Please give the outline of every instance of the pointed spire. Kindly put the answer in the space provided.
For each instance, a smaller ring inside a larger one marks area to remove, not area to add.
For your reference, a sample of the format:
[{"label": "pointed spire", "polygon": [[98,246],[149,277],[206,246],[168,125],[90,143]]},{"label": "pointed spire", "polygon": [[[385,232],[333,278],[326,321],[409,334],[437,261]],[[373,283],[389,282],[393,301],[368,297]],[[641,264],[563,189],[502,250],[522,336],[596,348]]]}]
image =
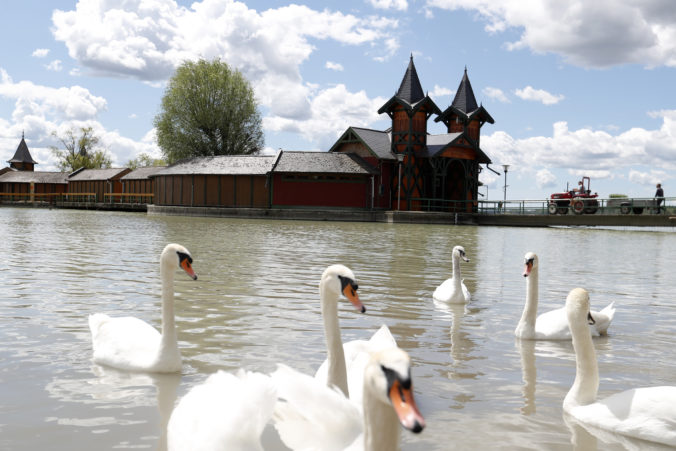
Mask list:
[{"label": "pointed spire", "polygon": [[468,114],[476,110],[478,107],[473,91],[472,87],[467,74],[467,67],[465,66],[464,74],[452,103],[452,106]]},{"label": "pointed spire", "polygon": [[413,56],[411,52],[409,64],[398,91],[397,92],[396,96],[412,105],[423,99],[425,96],[413,62]]},{"label": "pointed spire", "polygon": [[26,143],[24,138],[24,134],[22,131],[22,138],[16,151],[12,159],[7,161],[9,163],[30,163],[37,164],[37,162],[33,160]]}]

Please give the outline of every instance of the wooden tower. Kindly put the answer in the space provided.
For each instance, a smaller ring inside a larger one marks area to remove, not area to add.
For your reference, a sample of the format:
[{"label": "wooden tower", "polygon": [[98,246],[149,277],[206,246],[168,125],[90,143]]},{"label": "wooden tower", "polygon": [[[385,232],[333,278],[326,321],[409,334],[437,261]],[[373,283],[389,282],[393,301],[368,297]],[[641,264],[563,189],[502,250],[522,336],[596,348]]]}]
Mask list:
[{"label": "wooden tower", "polygon": [[[492,160],[480,149],[480,131],[485,122],[494,123],[493,119],[482,105],[478,105],[465,67],[464,73],[453,101],[449,107],[434,120],[446,124],[448,134],[455,137],[439,154],[430,159],[437,182],[432,197],[443,198],[448,202],[452,211],[473,211],[472,202],[476,201],[478,194],[480,164],[490,164]],[[455,206],[453,201],[460,201]]]},{"label": "wooden tower", "polygon": [[39,163],[33,160],[26,143],[22,132],[22,138],[18,147],[12,159],[7,161],[10,165],[11,168],[21,171],[34,171],[34,165]]},{"label": "wooden tower", "polygon": [[378,110],[378,114],[387,113],[392,120],[391,137],[392,152],[397,156],[399,163],[398,171],[393,175],[391,183],[393,196],[392,203],[393,209],[417,210],[421,207],[419,199],[425,196],[424,169],[424,158],[427,146],[427,121],[432,114],[441,114],[440,110],[429,96],[425,95],[411,56],[409,64],[398,91],[395,95]]}]

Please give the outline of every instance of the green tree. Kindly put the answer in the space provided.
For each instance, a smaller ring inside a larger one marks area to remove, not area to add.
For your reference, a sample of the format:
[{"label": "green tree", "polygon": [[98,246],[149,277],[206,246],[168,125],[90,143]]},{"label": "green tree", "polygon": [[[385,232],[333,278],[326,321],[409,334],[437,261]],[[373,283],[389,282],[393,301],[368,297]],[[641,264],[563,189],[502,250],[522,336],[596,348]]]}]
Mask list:
[{"label": "green tree", "polygon": [[156,159],[146,153],[141,153],[134,159],[129,160],[125,166],[126,167],[132,169],[136,169],[140,167],[165,166],[166,164],[165,160],[161,159]]},{"label": "green tree", "polygon": [[176,71],[170,80],[161,103],[160,113],[155,117],[154,123],[157,130],[157,140],[166,160],[170,163],[189,157],[242,154],[255,154],[261,150],[264,144],[261,118],[252,87],[242,74],[218,59],[210,61],[201,59],[196,62],[184,62]]},{"label": "green tree", "polygon": [[63,146],[63,150],[55,146],[50,146],[51,151],[58,160],[57,164],[60,170],[68,172],[83,168],[110,168],[112,164],[112,160],[105,149],[97,147],[99,143],[100,138],[94,134],[92,127],[81,127],[79,130],[74,128],[69,129],[64,135],[60,136],[55,131],[51,134],[60,141]]}]

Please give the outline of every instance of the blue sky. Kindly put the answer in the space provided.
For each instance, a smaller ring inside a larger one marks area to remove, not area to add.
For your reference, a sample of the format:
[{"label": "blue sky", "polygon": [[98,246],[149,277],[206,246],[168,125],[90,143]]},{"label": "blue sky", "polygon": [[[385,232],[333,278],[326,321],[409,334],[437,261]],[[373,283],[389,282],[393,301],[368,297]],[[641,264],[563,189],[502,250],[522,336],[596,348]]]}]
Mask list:
[{"label": "blue sky", "polygon": [[[466,67],[476,96],[496,121],[483,127],[481,146],[501,173],[501,164],[510,164],[508,197],[512,199],[541,199],[589,174],[593,190],[606,198],[611,192],[651,198],[657,181],[663,183],[667,197],[676,193],[676,11],[671,0],[526,1],[522,0],[354,0],[319,2],[201,0],[194,2],[167,0],[6,1],[0,19],[0,159],[11,159],[23,132],[40,171],[56,169],[48,146],[58,144],[52,135],[73,127],[92,126],[119,167],[142,152],[160,157],[152,126],[166,83],[176,66],[186,59],[218,57],[242,71],[253,84],[261,106],[267,153],[276,150],[327,150],[349,125],[382,129],[389,127],[387,117],[376,112],[397,90],[412,53],[423,88],[443,111],[450,104]],[[504,178],[486,170],[480,175],[489,199],[502,198]],[[445,130],[430,120],[429,132],[442,134]]]}]

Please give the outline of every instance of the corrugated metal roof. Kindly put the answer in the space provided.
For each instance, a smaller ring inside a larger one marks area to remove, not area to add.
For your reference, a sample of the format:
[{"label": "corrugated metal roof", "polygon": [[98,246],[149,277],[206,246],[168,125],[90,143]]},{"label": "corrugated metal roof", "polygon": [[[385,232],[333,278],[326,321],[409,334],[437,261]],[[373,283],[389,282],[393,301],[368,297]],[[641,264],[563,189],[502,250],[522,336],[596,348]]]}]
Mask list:
[{"label": "corrugated metal roof", "polygon": [[130,169],[126,168],[106,168],[104,169],[85,169],[73,174],[69,177],[69,181],[93,181],[108,180],[112,179],[121,173]]},{"label": "corrugated metal roof", "polygon": [[179,162],[153,174],[152,176],[177,175],[189,175],[193,174],[206,175],[264,175],[270,172],[277,157],[273,156],[228,155],[226,156],[198,157]]},{"label": "corrugated metal roof", "polygon": [[142,180],[149,179],[151,176],[160,171],[166,169],[166,166],[151,166],[149,167],[144,167],[138,168],[123,176],[120,180],[124,181],[127,180]]},{"label": "corrugated metal roof", "polygon": [[391,146],[391,132],[380,131],[376,130],[355,127],[351,127],[352,129],[359,137],[376,155],[379,159],[390,160],[396,160],[396,156],[392,153]]},{"label": "corrugated metal roof", "polygon": [[68,173],[62,172],[30,171],[8,171],[1,175],[0,176],[0,183],[32,183],[67,184]]},{"label": "corrugated metal roof", "polygon": [[283,151],[280,156],[279,160],[274,169],[275,173],[329,173],[352,174],[372,174],[373,171],[362,165],[350,154],[338,152],[333,153],[325,152],[289,151]]},{"label": "corrugated metal roof", "polygon": [[427,135],[427,146],[426,151],[423,155],[430,157],[434,156],[447,146],[449,144],[463,134],[460,132],[454,132],[456,133],[451,133],[435,135]]}]

